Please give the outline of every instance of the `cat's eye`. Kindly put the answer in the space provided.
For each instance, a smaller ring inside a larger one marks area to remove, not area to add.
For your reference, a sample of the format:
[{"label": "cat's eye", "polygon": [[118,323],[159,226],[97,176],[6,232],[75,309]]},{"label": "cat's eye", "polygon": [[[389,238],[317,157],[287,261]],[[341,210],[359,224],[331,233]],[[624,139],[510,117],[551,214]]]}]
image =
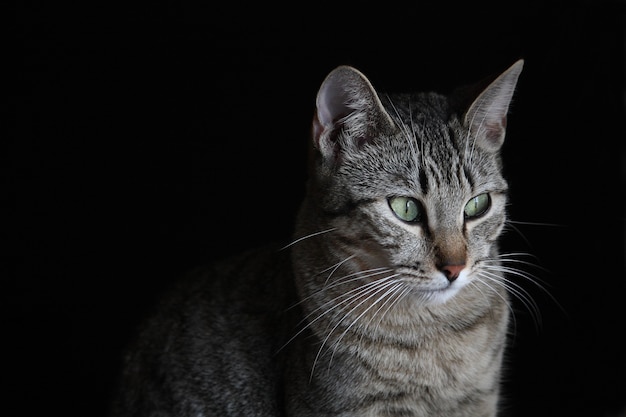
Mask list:
[{"label": "cat's eye", "polygon": [[415,198],[398,196],[389,198],[389,203],[390,207],[396,216],[400,219],[407,222],[421,222],[423,215],[423,209],[420,203]]},{"label": "cat's eye", "polygon": [[489,194],[483,193],[471,198],[464,208],[464,214],[465,218],[474,218],[479,216],[485,213],[489,208],[491,204]]}]

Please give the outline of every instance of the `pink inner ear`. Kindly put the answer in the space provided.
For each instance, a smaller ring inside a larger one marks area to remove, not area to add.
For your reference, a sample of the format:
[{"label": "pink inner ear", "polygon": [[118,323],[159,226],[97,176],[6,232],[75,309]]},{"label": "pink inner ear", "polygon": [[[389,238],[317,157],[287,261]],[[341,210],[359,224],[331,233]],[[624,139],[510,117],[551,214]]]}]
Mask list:
[{"label": "pink inner ear", "polygon": [[329,126],[333,121],[333,117],[329,108],[326,91],[322,91],[324,92],[320,92],[320,96],[318,97],[316,113],[316,117],[315,119],[320,126],[325,127]]},{"label": "pink inner ear", "polygon": [[[339,156],[339,150],[335,135],[336,126],[332,121],[328,124],[322,123],[320,120],[320,112],[316,112],[313,119],[312,126],[313,143],[316,149],[318,149],[326,159],[336,162]],[[330,113],[326,113],[328,116]]]},{"label": "pink inner ear", "polygon": [[318,121],[323,128],[330,128],[336,121],[352,112],[354,109],[349,108],[346,103],[350,102],[350,98],[344,86],[338,84],[333,78],[323,85],[319,92],[316,103],[317,107],[317,115]]},{"label": "pink inner ear", "polygon": [[314,144],[326,158],[336,159],[338,151],[335,141],[334,133],[337,128],[336,124],[355,110],[346,104],[353,100],[348,91],[346,91],[345,81],[335,76],[327,79],[319,90],[316,105],[316,111],[314,116],[312,129]]},{"label": "pink inner ear", "polygon": [[[496,149],[500,147],[504,139],[505,133],[505,128],[502,124],[495,122],[485,124],[484,129],[484,137],[485,144],[488,149]],[[504,123],[506,124],[506,119],[504,119]]]}]

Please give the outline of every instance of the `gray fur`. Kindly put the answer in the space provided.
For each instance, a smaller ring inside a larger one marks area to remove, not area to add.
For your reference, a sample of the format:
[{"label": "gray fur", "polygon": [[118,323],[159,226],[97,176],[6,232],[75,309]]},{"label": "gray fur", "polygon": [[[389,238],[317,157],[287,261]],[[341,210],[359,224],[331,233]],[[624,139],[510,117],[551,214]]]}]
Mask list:
[{"label": "gray fur", "polygon": [[[509,303],[496,240],[505,225],[507,184],[502,175],[499,151],[503,141],[506,115],[523,62],[518,61],[476,96],[469,106],[459,108],[460,101],[434,93],[379,95],[363,74],[350,67],[342,66],[330,73],[320,88],[313,126],[314,159],[307,192],[299,214],[293,243],[282,249],[272,248],[250,252],[194,274],[163,301],[154,317],[149,320],[126,358],[126,365],[111,416],[497,416],[502,361],[508,327]],[[394,214],[390,202],[393,197],[411,197],[423,211],[419,222],[406,222]],[[489,194],[490,206],[483,213],[464,215],[466,204],[481,194]]]}]

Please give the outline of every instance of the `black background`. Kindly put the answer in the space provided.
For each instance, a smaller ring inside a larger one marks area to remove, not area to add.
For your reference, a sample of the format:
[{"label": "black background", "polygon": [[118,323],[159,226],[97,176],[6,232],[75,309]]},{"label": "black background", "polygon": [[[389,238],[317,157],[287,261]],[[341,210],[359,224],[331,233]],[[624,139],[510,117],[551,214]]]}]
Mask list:
[{"label": "black background", "polygon": [[202,6],[188,3],[113,6],[99,3],[22,2],[17,6],[10,39],[19,52],[3,66],[17,69],[10,80],[7,107],[9,135],[2,142],[3,223],[2,284],[4,362],[2,379],[12,387],[4,394],[15,407],[11,415],[103,415],[119,363],[119,355],[141,314],[162,287],[191,267],[270,240],[288,242],[306,176],[306,150],[316,91],[326,74],[339,64],[354,64],[381,90],[437,90],[443,92],[503,70],[520,57],[526,60],[511,111],[504,155],[511,191],[511,219],[543,225],[519,224],[505,236],[504,249],[532,253],[539,268],[528,267],[559,303],[525,279],[516,279],[540,306],[540,325],[520,302],[516,302],[516,335],[511,344],[504,389],[511,416],[614,416],[626,403],[624,208],[625,113],[623,105],[626,7],[618,1],[511,2],[493,3],[416,2],[411,6],[357,3],[344,7],[318,4]]}]

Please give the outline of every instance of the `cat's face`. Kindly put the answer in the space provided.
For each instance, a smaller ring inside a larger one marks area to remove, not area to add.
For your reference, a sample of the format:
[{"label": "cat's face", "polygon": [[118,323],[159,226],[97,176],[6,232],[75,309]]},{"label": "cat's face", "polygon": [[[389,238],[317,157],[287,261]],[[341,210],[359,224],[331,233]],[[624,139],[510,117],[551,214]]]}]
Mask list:
[{"label": "cat's face", "polygon": [[[473,145],[473,140],[457,118],[446,120],[432,116],[427,121],[422,114],[402,114],[399,110],[392,118],[395,124],[403,127],[394,132],[381,134],[360,145],[358,151],[344,153],[338,166],[324,189],[327,198],[319,199],[322,211],[336,214],[327,217],[328,227],[336,229],[325,237],[332,242],[332,248],[346,260],[339,269],[343,275],[364,271],[389,270],[388,274],[398,274],[394,279],[402,282],[425,301],[438,303],[446,301],[477,277],[488,280],[489,267],[493,262],[495,245],[504,225],[507,184],[501,175],[498,154]],[[411,100],[416,109],[428,103],[424,98],[416,97]],[[428,96],[429,101],[446,100],[442,97]],[[368,279],[379,279],[378,274]],[[398,102],[395,107],[406,104]]]},{"label": "cat's face", "polygon": [[326,264],[317,264],[316,285],[337,282],[325,292],[326,296],[347,298],[346,291],[362,292],[379,294],[382,299],[391,293],[415,294],[426,303],[440,304],[446,302],[468,286],[487,286],[497,279],[497,239],[504,227],[507,184],[502,176],[499,151],[504,139],[507,111],[522,64],[520,60],[497,78],[462,112],[455,111],[446,97],[432,93],[380,97],[363,75],[350,67],[339,67],[328,76],[320,89],[313,129],[314,143],[317,154],[308,200],[313,209],[300,218],[302,235],[324,232],[321,257],[300,253],[312,264],[323,259]]}]

